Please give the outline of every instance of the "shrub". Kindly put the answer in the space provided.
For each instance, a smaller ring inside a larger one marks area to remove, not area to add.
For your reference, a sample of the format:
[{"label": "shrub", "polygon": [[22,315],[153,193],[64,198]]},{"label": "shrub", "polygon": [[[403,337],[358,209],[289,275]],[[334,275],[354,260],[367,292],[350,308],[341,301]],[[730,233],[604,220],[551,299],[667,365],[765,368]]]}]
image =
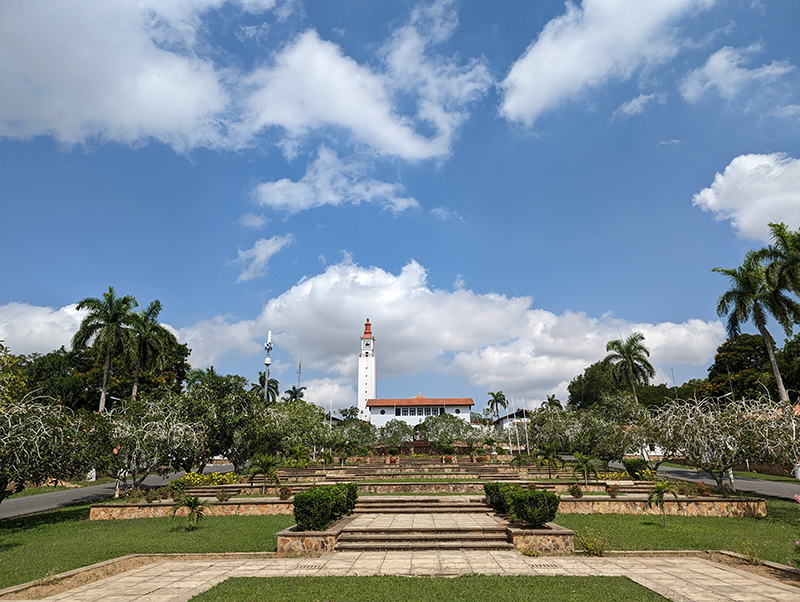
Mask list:
[{"label": "shrub", "polygon": [[557,494],[544,491],[528,491],[514,489],[507,492],[506,496],[511,515],[515,521],[525,523],[533,528],[540,528],[554,519],[558,509],[560,499]]},{"label": "shrub", "polygon": [[232,496],[232,492],[229,491],[224,489],[220,489],[216,494],[216,497],[219,502],[227,502]]},{"label": "shrub", "polygon": [[390,456],[395,456],[399,455],[399,448],[397,447],[390,447],[388,451]]},{"label": "shrub", "polygon": [[306,491],[296,493],[294,500],[294,513],[298,531],[322,531],[329,525],[352,511],[357,498],[357,485],[353,483],[319,487],[315,486]]},{"label": "shrub", "polygon": [[284,500],[288,500],[292,494],[292,490],[291,486],[285,485],[279,487],[279,499]]},{"label": "shrub", "polygon": [[579,499],[583,497],[583,492],[579,484],[576,483],[570,486],[568,490],[569,494],[574,498]]},{"label": "shrub", "polygon": [[698,488],[696,483],[690,482],[680,482],[676,487],[678,493],[687,497],[697,497],[698,493]]},{"label": "shrub", "polygon": [[188,473],[183,477],[172,481],[169,486],[171,490],[179,495],[183,495],[188,487],[211,485],[215,485],[232,484],[237,482],[239,476],[232,472],[223,473],[219,472],[201,474],[197,473]]},{"label": "shrub", "polygon": [[622,463],[627,473],[636,480],[645,480],[645,473],[649,468],[647,461],[641,458],[635,458],[631,459],[624,459]]},{"label": "shrub", "polygon": [[601,529],[595,531],[587,527],[583,532],[575,532],[575,539],[579,546],[582,547],[585,553],[590,556],[601,556],[610,548],[610,543],[607,534]]},{"label": "shrub", "polygon": [[487,496],[489,503],[497,514],[509,514],[512,510],[509,501],[509,495],[517,491],[524,491],[521,486],[517,484],[495,483],[484,483],[484,490]]},{"label": "shrub", "polygon": [[157,490],[155,488],[151,488],[146,491],[145,498],[144,498],[147,503],[152,503],[159,499]]},{"label": "shrub", "polygon": [[606,493],[613,499],[618,497],[619,491],[619,485],[615,484],[611,484],[613,485],[607,485],[605,489]]},{"label": "shrub", "polygon": [[701,496],[706,497],[710,496],[711,491],[708,485],[702,482],[696,483],[697,489],[697,494]]}]

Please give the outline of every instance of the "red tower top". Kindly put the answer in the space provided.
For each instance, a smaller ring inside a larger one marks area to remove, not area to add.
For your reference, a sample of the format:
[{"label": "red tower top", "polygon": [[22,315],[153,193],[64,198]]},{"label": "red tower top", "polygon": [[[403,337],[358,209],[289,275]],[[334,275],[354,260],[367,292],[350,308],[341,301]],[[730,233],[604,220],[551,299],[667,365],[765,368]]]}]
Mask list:
[{"label": "red tower top", "polygon": [[369,338],[374,339],[374,335],[372,333],[371,329],[371,325],[369,320],[368,317],[365,324],[365,328],[364,335],[360,338],[363,339]]}]

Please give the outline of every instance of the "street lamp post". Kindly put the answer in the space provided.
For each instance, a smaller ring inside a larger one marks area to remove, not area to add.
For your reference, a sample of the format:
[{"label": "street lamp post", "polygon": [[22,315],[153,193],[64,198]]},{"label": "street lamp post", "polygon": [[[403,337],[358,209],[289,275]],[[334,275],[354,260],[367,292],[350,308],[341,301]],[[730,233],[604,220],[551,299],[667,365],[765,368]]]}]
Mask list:
[{"label": "street lamp post", "polygon": [[269,375],[269,371],[271,363],[270,353],[273,347],[272,340],[272,331],[268,329],[267,340],[264,346],[266,352],[266,356],[264,360],[265,370],[264,395],[264,399],[265,403],[268,403]]}]

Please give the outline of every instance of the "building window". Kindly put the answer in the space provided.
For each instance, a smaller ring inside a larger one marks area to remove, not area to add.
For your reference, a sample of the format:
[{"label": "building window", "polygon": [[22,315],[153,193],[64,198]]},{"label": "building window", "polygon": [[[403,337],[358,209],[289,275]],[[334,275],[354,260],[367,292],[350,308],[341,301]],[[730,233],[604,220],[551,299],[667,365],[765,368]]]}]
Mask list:
[{"label": "building window", "polygon": [[410,408],[409,411],[409,415],[411,416],[415,416],[416,414],[416,409],[414,408]]},{"label": "building window", "polygon": [[456,414],[460,414],[460,409],[457,408],[455,411]]},{"label": "building window", "polygon": [[425,408],[425,414],[426,416],[430,416],[431,414],[431,409],[429,408]]},{"label": "building window", "polygon": [[438,408],[432,408],[432,415],[434,416],[438,415]]},{"label": "building window", "polygon": [[395,411],[395,416],[399,416],[401,415],[401,411],[400,408],[396,408]]},{"label": "building window", "polygon": [[403,416],[407,416],[408,414],[408,408],[403,408],[402,410],[402,414]]},{"label": "building window", "polygon": [[380,412],[381,415],[384,415],[385,414],[385,410],[382,409]]}]

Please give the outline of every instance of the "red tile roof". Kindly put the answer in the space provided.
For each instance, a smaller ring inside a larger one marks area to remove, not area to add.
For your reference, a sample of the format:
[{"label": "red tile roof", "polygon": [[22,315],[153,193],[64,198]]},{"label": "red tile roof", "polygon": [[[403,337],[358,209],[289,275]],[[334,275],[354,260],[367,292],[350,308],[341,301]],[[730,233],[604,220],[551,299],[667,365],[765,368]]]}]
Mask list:
[{"label": "red tile roof", "polygon": [[367,319],[365,324],[365,328],[364,335],[362,335],[361,339],[371,338],[374,339],[374,335],[372,334],[370,321]]},{"label": "red tile roof", "polygon": [[454,406],[471,406],[475,404],[471,398],[428,398],[424,397],[420,394],[413,398],[395,399],[371,399],[367,401],[367,407],[377,407],[430,406],[443,407]]}]

